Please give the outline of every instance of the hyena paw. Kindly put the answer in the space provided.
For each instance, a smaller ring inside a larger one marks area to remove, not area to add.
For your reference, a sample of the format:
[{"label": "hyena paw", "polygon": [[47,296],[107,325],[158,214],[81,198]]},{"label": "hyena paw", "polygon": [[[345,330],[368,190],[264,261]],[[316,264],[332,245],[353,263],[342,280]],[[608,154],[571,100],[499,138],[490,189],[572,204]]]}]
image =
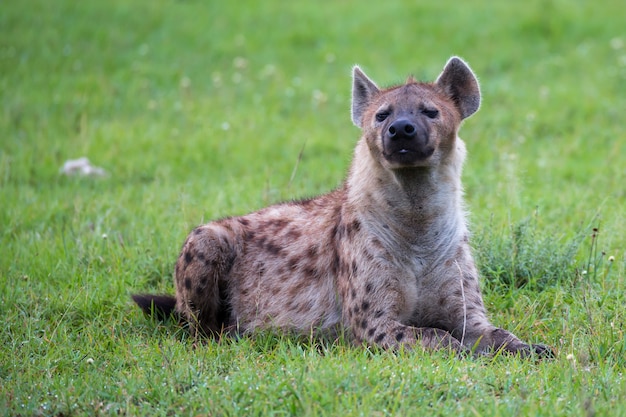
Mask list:
[{"label": "hyena paw", "polygon": [[523,358],[530,358],[534,357],[540,359],[551,359],[555,357],[555,354],[549,346],[541,344],[535,344],[529,345],[522,342],[512,343],[508,345],[501,347],[503,351],[513,355],[517,355]]},{"label": "hyena paw", "polygon": [[544,359],[553,359],[556,357],[555,353],[550,346],[545,345],[541,344],[534,344],[530,346],[530,348],[531,352],[535,354],[537,357]]},{"label": "hyena paw", "polygon": [[497,328],[491,332],[491,345],[493,350],[520,356],[520,357],[525,358],[535,357],[540,358],[551,358],[555,356],[551,348],[542,344],[538,344],[530,345],[523,342],[510,332]]}]

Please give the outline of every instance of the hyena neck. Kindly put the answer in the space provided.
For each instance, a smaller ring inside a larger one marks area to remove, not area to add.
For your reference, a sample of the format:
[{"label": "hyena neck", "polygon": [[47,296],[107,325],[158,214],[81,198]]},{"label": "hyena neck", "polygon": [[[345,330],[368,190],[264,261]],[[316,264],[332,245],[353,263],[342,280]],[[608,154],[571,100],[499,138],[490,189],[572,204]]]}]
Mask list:
[{"label": "hyena neck", "polygon": [[[465,216],[463,206],[463,195],[461,181],[461,172],[465,149],[459,138],[460,145],[450,156],[448,161],[436,167],[387,170],[373,158],[358,156],[354,159],[347,182],[347,200],[354,210],[375,223],[383,224],[409,240],[428,238],[431,233],[449,239],[457,235],[460,239],[466,233]],[[366,146],[357,146],[357,154],[365,151]],[[431,237],[436,240],[436,236]]]}]

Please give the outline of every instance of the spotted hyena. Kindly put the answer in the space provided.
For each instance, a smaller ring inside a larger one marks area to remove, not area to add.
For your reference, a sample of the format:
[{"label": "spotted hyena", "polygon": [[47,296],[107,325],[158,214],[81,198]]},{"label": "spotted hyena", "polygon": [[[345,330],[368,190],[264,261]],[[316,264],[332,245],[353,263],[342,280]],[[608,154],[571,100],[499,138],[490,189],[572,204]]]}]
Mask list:
[{"label": "spotted hyena", "polygon": [[316,198],[274,205],[244,216],[224,218],[195,228],[186,239],[175,267],[176,297],[137,295],[132,298],[147,312],[154,310],[162,316],[175,313],[188,323],[191,333],[217,336],[225,332],[249,332],[256,329],[273,328],[308,333],[312,331],[329,332],[343,329],[356,342],[392,348],[400,345],[482,352],[497,349],[523,354],[549,352],[543,345],[528,345],[509,332],[489,323],[481,295],[477,271],[472,257],[462,197],[461,174],[466,149],[457,132],[462,121],[478,110],[480,102],[479,84],[465,61],[453,56],[434,83],[420,83],[411,78],[404,84],[382,90],[357,67],[353,69],[352,120],[362,131],[346,181],[339,189]]}]

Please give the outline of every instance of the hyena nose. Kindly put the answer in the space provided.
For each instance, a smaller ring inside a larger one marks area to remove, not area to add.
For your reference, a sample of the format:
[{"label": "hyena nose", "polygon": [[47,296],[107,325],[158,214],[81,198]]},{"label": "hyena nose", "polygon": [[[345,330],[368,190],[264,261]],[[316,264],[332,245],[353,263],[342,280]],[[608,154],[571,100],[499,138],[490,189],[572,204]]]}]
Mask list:
[{"label": "hyena nose", "polygon": [[398,119],[391,124],[388,129],[388,137],[391,139],[411,139],[415,138],[417,134],[417,130],[415,124],[406,119]]}]

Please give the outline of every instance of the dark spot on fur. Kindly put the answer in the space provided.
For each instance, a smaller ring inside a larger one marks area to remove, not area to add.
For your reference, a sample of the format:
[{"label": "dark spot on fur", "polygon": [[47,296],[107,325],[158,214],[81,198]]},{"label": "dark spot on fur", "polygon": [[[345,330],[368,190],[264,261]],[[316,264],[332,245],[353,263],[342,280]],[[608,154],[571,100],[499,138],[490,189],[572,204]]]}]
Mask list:
[{"label": "dark spot on fur", "polygon": [[445,296],[444,298],[443,296],[439,298],[438,302],[439,306],[443,306],[445,305],[447,300]]},{"label": "dark spot on fur", "polygon": [[303,313],[305,313],[311,311],[313,308],[313,301],[310,300],[305,303],[302,304],[298,310],[298,312]]},{"label": "dark spot on fur", "polygon": [[375,341],[376,343],[380,343],[386,336],[386,334],[385,332],[381,332],[376,336]]},{"label": "dark spot on fur", "polygon": [[375,328],[370,328],[367,333],[369,337],[372,337],[374,334],[376,330]]},{"label": "dark spot on fur", "polygon": [[273,287],[271,291],[272,296],[277,296],[279,294],[280,290],[280,288],[278,287]]},{"label": "dark spot on fur", "polygon": [[352,239],[353,237],[358,231],[360,227],[360,222],[359,224],[358,220],[354,220],[354,221],[350,223],[343,226],[344,232],[345,230],[345,235],[348,239]]},{"label": "dark spot on fur", "polygon": [[307,249],[307,253],[308,257],[313,258],[317,257],[318,253],[318,246],[316,245],[312,245]]},{"label": "dark spot on fur", "polygon": [[279,229],[283,229],[284,228],[290,224],[290,221],[286,219],[280,219],[275,222],[275,228]]},{"label": "dark spot on fur", "polygon": [[267,229],[272,232],[276,233],[283,229],[289,222],[288,220],[284,219],[275,219],[273,220],[269,220],[261,224],[260,223],[260,228],[264,230]]},{"label": "dark spot on fur", "polygon": [[279,255],[282,251],[282,249],[278,246],[272,242],[267,242],[264,247],[265,249],[273,255],[275,256]]},{"label": "dark spot on fur", "polygon": [[368,310],[370,306],[370,303],[367,301],[363,301],[361,307],[364,312]]},{"label": "dark spot on fur", "polygon": [[356,297],[356,290],[353,288],[352,287],[350,294],[350,298],[353,299]]},{"label": "dark spot on fur", "polygon": [[225,260],[224,267],[222,271],[222,276],[226,276],[229,275],[235,263],[237,257],[235,252],[231,251],[230,253],[226,254]]},{"label": "dark spot on fur", "polygon": [[353,260],[352,263],[352,275],[355,276],[357,275],[358,269],[357,265],[356,260]]},{"label": "dark spot on fur", "polygon": [[293,257],[289,259],[287,265],[288,263],[288,269],[292,271],[295,270],[299,262],[299,258],[295,257]]},{"label": "dark spot on fur", "polygon": [[286,234],[286,238],[287,238],[292,241],[298,240],[300,238],[301,234],[301,233],[298,229],[294,228],[291,228]]},{"label": "dark spot on fur", "polygon": [[377,310],[374,315],[374,318],[379,318],[383,316],[384,315],[384,311],[382,310]]},{"label": "dark spot on fur", "polygon": [[206,277],[202,277],[200,280],[200,285],[204,287],[205,286],[206,286],[208,282],[208,278]]},{"label": "dark spot on fur", "polygon": [[246,230],[245,235],[245,240],[249,241],[254,239],[255,237],[255,231],[251,230]]},{"label": "dark spot on fur", "polygon": [[371,240],[371,245],[374,247],[378,249],[383,250],[384,248],[382,244],[378,239],[375,238]]},{"label": "dark spot on fur", "polygon": [[193,260],[193,256],[189,250],[187,250],[184,255],[185,263],[188,264]]},{"label": "dark spot on fur", "polygon": [[185,288],[188,290],[190,290],[192,286],[192,283],[190,278],[186,278],[184,282]]},{"label": "dark spot on fur", "polygon": [[372,284],[368,282],[365,287],[365,290],[367,294],[370,294],[372,292],[373,288]]},{"label": "dark spot on fur", "polygon": [[361,322],[361,327],[362,329],[366,329],[368,324],[367,319],[363,319]]},{"label": "dark spot on fur", "polygon": [[288,287],[288,298],[291,299],[296,299],[298,296],[303,290],[305,286],[303,281],[298,281],[297,284],[292,285]]},{"label": "dark spot on fur", "polygon": [[339,273],[339,269],[341,261],[338,253],[336,249],[335,249],[332,263],[331,267],[334,274],[334,275],[338,275]]},{"label": "dark spot on fur", "polygon": [[198,234],[202,233],[203,229],[202,227],[197,227],[193,230],[193,234],[195,235],[199,235]]},{"label": "dark spot on fur", "polygon": [[308,266],[304,268],[304,273],[307,277],[311,278],[316,277],[318,276],[318,272],[316,268],[313,266]]},{"label": "dark spot on fur", "polygon": [[[225,228],[228,232],[233,232],[233,228],[231,222],[229,221],[223,221],[219,223]],[[228,218],[227,220],[229,220]]]},{"label": "dark spot on fur", "polygon": [[353,305],[353,310],[352,310],[355,315],[359,313],[360,311],[359,307],[355,305],[354,307]]},{"label": "dark spot on fur", "polygon": [[398,342],[402,340],[404,337],[404,333],[401,331],[397,333],[395,337]]}]

